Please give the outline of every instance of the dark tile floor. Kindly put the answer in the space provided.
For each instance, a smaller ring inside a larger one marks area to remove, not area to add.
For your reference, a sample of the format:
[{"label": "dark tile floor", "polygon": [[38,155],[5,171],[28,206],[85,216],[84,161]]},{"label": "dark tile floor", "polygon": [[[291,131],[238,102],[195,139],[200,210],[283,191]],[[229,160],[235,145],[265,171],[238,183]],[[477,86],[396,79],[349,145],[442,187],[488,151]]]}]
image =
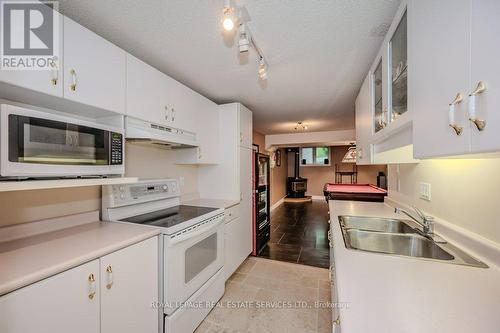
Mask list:
[{"label": "dark tile floor", "polygon": [[328,223],[328,204],[324,201],[314,201],[310,203],[285,203],[281,205],[271,213],[271,237],[269,242],[259,256],[270,259],[297,263],[324,268],[329,268],[329,248],[327,236],[329,226]]}]

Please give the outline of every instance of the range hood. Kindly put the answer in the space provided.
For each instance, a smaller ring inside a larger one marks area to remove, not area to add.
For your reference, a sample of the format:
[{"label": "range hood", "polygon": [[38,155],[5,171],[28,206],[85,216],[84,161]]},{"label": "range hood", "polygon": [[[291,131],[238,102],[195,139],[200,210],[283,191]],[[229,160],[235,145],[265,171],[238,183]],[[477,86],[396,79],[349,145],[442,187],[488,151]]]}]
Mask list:
[{"label": "range hood", "polygon": [[195,133],[174,128],[155,124],[127,116],[125,118],[125,137],[127,141],[140,144],[154,145],[160,148],[175,149],[190,148],[197,147],[198,145],[197,137]]}]

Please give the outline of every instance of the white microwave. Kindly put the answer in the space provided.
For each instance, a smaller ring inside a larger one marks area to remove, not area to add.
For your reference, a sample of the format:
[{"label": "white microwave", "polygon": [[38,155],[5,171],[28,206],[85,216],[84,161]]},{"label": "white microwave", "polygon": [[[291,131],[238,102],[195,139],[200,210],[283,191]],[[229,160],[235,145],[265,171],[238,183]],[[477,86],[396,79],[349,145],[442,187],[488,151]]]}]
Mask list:
[{"label": "white microwave", "polygon": [[124,137],[123,129],[117,129],[75,117],[29,109],[8,104],[0,104],[0,178],[44,178],[105,176],[120,175],[124,174]]}]

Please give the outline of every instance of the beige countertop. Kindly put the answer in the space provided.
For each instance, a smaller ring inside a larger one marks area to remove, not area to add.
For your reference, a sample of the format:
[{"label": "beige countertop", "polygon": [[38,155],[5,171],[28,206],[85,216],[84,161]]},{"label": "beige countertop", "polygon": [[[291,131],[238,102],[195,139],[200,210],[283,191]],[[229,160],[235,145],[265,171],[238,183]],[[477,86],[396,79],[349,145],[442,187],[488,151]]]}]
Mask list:
[{"label": "beige countertop", "polygon": [[236,200],[228,200],[212,199],[201,198],[192,200],[182,202],[182,204],[196,206],[201,206],[217,208],[222,208],[226,209],[235,205],[239,204],[240,202]]},{"label": "beige countertop", "polygon": [[[349,215],[400,218],[388,203],[376,203],[345,201],[330,201],[331,228],[339,302],[349,304],[349,308],[340,309],[340,319],[342,332],[353,333],[363,332],[384,333],[458,332],[468,333],[472,332],[497,333],[500,326],[500,317],[498,313],[500,306],[500,268],[487,257],[494,258],[493,251],[498,258],[500,249],[492,245],[483,253],[490,252],[491,256],[481,254],[483,245],[479,244],[474,248],[471,241],[467,247],[456,241],[451,242],[487,263],[490,267],[486,269],[404,257],[352,250],[345,247],[338,219],[338,215]],[[454,236],[451,232],[445,233],[445,221],[441,224],[436,220],[436,231],[448,241]],[[469,235],[465,232],[464,237],[475,238],[474,234]]]},{"label": "beige countertop", "polygon": [[[47,221],[43,221],[43,228],[48,232],[43,232],[37,222],[22,226],[9,227],[0,229],[0,295],[4,294],[77,266],[146,239],[159,235],[159,229],[129,224],[109,222],[99,222],[98,215],[93,215],[94,221],[81,222],[72,225],[68,217],[63,221],[56,221],[60,225],[56,227],[52,223],[52,231]],[[34,231],[28,229],[39,229]]]}]

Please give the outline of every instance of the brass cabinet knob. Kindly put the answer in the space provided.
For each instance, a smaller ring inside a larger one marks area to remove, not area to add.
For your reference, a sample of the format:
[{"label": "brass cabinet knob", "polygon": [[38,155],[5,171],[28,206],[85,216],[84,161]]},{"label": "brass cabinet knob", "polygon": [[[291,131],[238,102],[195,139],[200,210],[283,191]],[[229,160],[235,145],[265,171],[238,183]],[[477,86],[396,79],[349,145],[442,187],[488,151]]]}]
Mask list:
[{"label": "brass cabinet knob", "polygon": [[476,114],[476,96],[481,94],[485,92],[486,90],[486,84],[482,81],[480,81],[477,86],[475,90],[469,95],[469,106],[468,110],[469,118],[470,121],[475,124],[476,128],[480,131],[483,131],[486,125],[486,121],[478,118]]},{"label": "brass cabinet knob", "polygon": [[463,96],[461,93],[457,93],[457,94],[454,99],[449,105],[448,115],[449,119],[449,126],[454,129],[456,135],[459,136],[461,135],[463,131],[463,127],[458,125],[456,122],[455,117],[455,107],[462,102],[463,98]]},{"label": "brass cabinet knob", "polygon": [[113,282],[113,273],[111,265],[110,265],[106,267],[107,278],[107,282],[106,287],[108,290],[112,288]]},{"label": "brass cabinet knob", "polygon": [[90,273],[88,277],[89,289],[88,298],[91,300],[93,300],[96,294],[96,282],[94,274]]}]

